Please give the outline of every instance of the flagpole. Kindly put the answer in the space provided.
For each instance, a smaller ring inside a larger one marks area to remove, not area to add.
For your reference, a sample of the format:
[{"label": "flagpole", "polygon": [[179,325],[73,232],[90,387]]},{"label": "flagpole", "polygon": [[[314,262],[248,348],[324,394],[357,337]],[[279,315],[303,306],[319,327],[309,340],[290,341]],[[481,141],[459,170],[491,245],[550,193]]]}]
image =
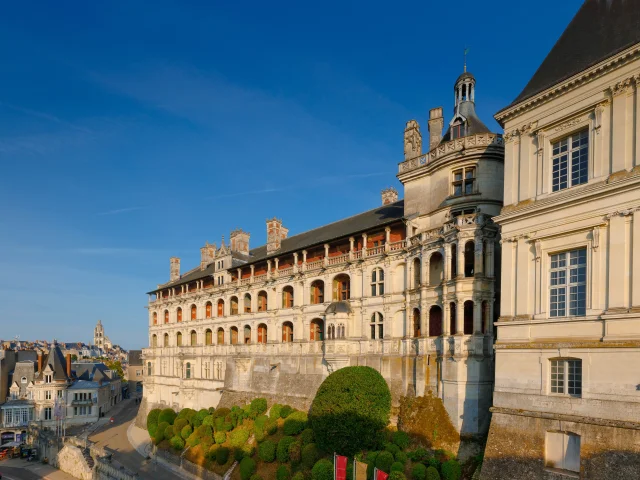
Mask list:
[{"label": "flagpole", "polygon": [[333,462],[334,460],[333,475],[333,479],[336,480],[336,467],[337,469],[336,462],[336,454],[334,451]]}]

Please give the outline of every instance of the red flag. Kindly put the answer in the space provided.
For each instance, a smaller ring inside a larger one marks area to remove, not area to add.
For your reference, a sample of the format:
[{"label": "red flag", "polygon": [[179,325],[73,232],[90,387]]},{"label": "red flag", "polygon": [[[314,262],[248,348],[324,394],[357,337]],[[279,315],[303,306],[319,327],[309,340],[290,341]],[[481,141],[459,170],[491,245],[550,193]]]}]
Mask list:
[{"label": "red flag", "polygon": [[375,471],[375,473],[374,480],[387,480],[389,476],[388,474],[376,468]]},{"label": "red flag", "polygon": [[346,480],[347,476],[347,457],[334,454],[334,470],[335,468],[334,476],[335,480]]}]

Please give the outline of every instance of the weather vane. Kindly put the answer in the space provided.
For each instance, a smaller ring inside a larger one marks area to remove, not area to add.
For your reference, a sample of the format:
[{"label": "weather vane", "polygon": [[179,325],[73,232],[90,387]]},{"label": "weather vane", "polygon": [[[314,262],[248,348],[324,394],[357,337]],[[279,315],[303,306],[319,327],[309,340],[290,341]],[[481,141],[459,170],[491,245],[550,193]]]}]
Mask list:
[{"label": "weather vane", "polygon": [[465,47],[463,55],[464,55],[464,70],[465,74],[467,70],[467,63],[466,61],[467,55],[469,51],[469,47]]}]

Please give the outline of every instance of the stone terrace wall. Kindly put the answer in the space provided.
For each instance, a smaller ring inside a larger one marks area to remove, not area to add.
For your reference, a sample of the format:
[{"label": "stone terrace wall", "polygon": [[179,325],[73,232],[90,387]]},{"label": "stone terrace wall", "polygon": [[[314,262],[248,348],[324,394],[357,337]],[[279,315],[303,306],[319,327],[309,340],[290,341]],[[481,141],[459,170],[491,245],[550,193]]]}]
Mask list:
[{"label": "stone terrace wall", "polygon": [[76,478],[83,480],[93,480],[93,472],[91,467],[87,463],[80,449],[74,445],[66,444],[60,451],[57,456],[57,462],[58,468]]}]

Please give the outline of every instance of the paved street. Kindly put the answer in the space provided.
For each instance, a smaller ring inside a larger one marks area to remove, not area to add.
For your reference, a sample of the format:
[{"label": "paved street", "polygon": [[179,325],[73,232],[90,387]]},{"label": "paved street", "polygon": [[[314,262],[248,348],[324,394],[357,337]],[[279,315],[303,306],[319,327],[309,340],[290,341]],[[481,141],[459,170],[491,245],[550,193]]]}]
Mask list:
[{"label": "paved street", "polygon": [[32,480],[44,478],[50,480],[76,480],[72,476],[58,470],[50,466],[39,463],[34,463],[19,459],[0,462],[0,473],[2,476],[2,480]]}]

